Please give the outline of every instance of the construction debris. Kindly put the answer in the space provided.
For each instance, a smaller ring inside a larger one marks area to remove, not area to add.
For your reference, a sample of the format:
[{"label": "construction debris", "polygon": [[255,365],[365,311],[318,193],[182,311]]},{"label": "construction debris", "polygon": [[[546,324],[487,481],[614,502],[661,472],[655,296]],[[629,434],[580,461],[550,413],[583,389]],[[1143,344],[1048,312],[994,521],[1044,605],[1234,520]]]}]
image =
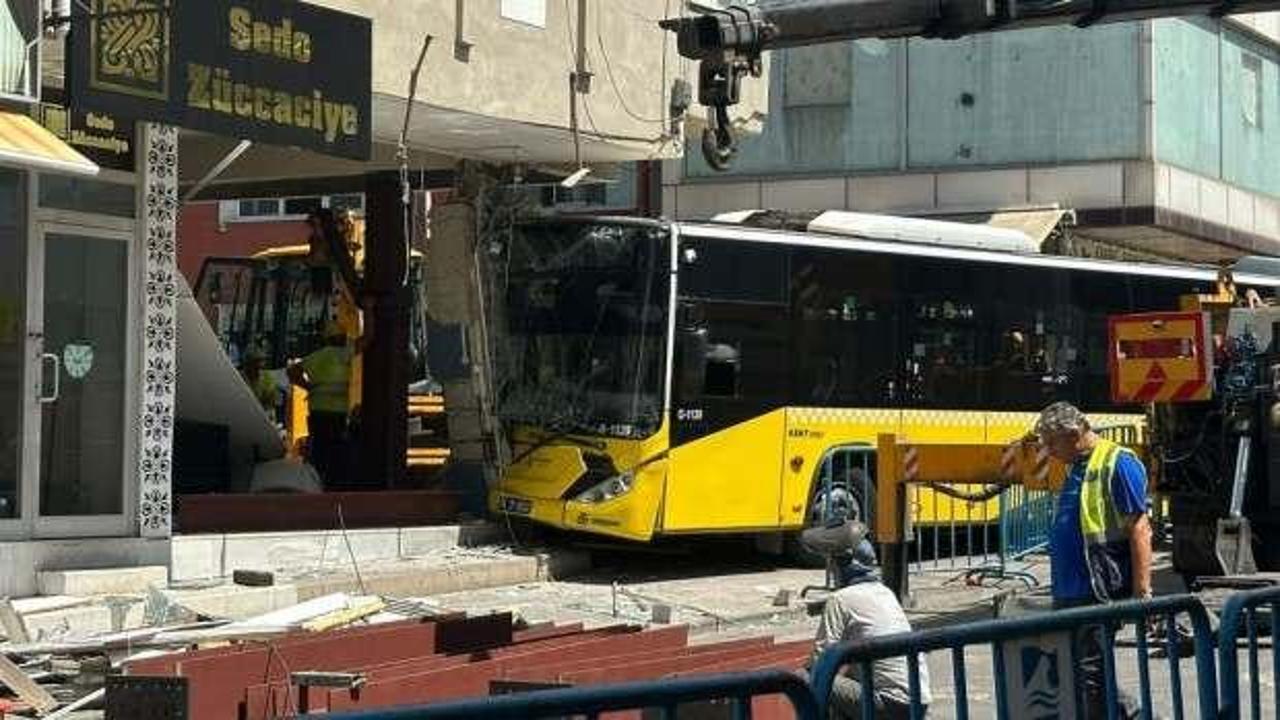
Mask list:
[{"label": "construction debris", "polygon": [[[170,697],[172,683],[180,682],[186,693],[185,717],[195,720],[236,717],[252,720],[294,716],[303,713],[351,711],[487,695],[510,684],[568,686],[769,668],[799,669],[811,650],[811,640],[779,643],[766,636],[690,646],[688,627],[679,625],[646,629],[624,623],[589,629],[580,624],[564,625],[546,623],[515,630],[512,616],[506,613],[480,616],[442,615],[430,620],[404,620],[313,632],[298,631],[267,642],[245,642],[131,661],[124,665],[124,674],[108,685],[108,719],[133,717],[127,713],[164,700],[151,692]],[[784,702],[775,710],[767,697],[753,703],[754,718],[788,717]]]},{"label": "construction debris", "polygon": [[79,710],[86,708],[103,699],[106,692],[105,687],[96,690],[67,705],[46,717],[46,720],[58,720],[69,717],[73,713]]},{"label": "construction debris", "polygon": [[25,643],[31,639],[25,622],[16,610],[8,597],[0,598],[0,628],[3,628],[6,637],[10,642]]},{"label": "construction debris", "polygon": [[44,688],[34,681],[16,664],[0,653],[0,681],[40,715],[44,715],[58,706],[58,701]]},{"label": "construction debris", "polygon": [[301,628],[313,632],[318,632],[343,626],[369,617],[381,611],[387,607],[387,603],[380,598],[372,597],[352,602],[347,608],[340,609],[312,619],[303,623]]},{"label": "construction debris", "polygon": [[233,571],[232,576],[232,582],[237,585],[253,587],[264,587],[273,586],[275,582],[275,577],[273,573],[265,571],[247,570],[238,569]]},{"label": "construction debris", "polygon": [[[190,622],[198,615],[155,590],[143,597],[129,598],[129,604],[145,602],[145,617],[160,624],[150,627],[79,637],[34,641],[25,633],[22,616],[6,601],[0,601],[0,616],[6,607],[13,613],[5,625],[10,641],[0,645],[0,682],[17,698],[12,703],[0,696],[0,713],[31,712],[44,715],[62,706],[52,718],[69,717],[74,711],[103,703],[109,708],[136,708],[135,699],[141,697],[153,702],[187,706],[187,692],[171,682],[120,682],[120,671],[152,664],[179,669],[193,654],[201,657],[217,649],[232,654],[294,644],[306,639],[339,637],[357,626],[371,629],[402,624],[418,625],[423,617],[440,615],[438,609],[419,602],[335,593],[242,620],[213,619]],[[357,688],[363,681],[344,675],[344,669],[302,665],[291,665],[290,685],[304,693],[306,688]],[[436,636],[436,645],[456,653],[477,650],[472,634],[455,629]],[[510,639],[509,618],[506,631],[489,632],[490,639],[481,642],[484,647]],[[203,702],[199,688],[192,694],[193,702]],[[116,712],[118,718],[135,718],[137,714]],[[187,673],[179,670],[174,676],[185,677]]]}]

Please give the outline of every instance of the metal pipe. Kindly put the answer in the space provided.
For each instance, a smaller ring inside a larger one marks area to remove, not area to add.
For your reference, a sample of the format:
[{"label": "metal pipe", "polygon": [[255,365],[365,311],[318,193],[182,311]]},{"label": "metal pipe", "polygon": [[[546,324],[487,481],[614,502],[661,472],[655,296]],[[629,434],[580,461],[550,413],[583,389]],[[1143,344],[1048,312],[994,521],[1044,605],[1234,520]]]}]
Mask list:
[{"label": "metal pipe", "polygon": [[220,160],[184,194],[182,200],[184,204],[194,199],[196,195],[221,175],[227,168],[244,154],[252,145],[252,141],[243,139]]}]

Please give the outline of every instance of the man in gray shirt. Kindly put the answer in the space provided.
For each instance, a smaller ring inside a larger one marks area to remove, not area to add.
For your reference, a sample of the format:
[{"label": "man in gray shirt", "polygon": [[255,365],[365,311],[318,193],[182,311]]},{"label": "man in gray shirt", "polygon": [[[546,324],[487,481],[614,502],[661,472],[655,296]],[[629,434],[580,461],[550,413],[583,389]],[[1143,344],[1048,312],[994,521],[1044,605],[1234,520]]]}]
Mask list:
[{"label": "man in gray shirt", "polygon": [[[851,559],[844,568],[844,586],[827,599],[809,663],[810,668],[824,651],[838,644],[864,638],[910,632],[912,628],[897,597],[881,582],[874,550],[869,542],[864,539],[855,544]],[[872,666],[873,698],[877,718],[910,718],[910,702],[907,658],[900,657],[876,661]],[[831,717],[853,720],[861,717],[862,685],[853,675],[857,671],[851,667],[836,678],[830,699]],[[919,658],[920,703],[926,706],[932,702],[928,670],[922,654]]]}]

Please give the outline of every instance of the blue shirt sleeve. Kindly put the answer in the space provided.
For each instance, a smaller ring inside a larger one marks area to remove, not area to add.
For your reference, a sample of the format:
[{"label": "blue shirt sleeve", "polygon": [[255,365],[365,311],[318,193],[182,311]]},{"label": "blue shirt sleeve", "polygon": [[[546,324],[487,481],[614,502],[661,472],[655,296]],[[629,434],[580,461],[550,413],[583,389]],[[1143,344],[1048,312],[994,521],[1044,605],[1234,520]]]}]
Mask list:
[{"label": "blue shirt sleeve", "polygon": [[1113,499],[1119,512],[1124,515],[1133,515],[1146,513],[1148,509],[1147,488],[1147,475],[1145,467],[1133,454],[1125,452],[1117,460],[1115,474],[1112,484]]}]

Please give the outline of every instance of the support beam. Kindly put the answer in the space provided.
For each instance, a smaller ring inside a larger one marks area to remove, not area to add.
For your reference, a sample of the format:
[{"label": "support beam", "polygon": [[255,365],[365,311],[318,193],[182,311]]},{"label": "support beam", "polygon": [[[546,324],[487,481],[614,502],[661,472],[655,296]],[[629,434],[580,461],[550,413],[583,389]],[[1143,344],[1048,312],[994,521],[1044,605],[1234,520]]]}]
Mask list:
[{"label": "support beam", "polygon": [[366,176],[366,240],[364,286],[365,332],[372,337],[364,352],[360,437],[359,483],[369,487],[396,489],[402,487],[406,478],[407,412],[409,373],[409,293],[404,281],[407,270],[407,242],[399,181],[394,173],[379,173]]}]

